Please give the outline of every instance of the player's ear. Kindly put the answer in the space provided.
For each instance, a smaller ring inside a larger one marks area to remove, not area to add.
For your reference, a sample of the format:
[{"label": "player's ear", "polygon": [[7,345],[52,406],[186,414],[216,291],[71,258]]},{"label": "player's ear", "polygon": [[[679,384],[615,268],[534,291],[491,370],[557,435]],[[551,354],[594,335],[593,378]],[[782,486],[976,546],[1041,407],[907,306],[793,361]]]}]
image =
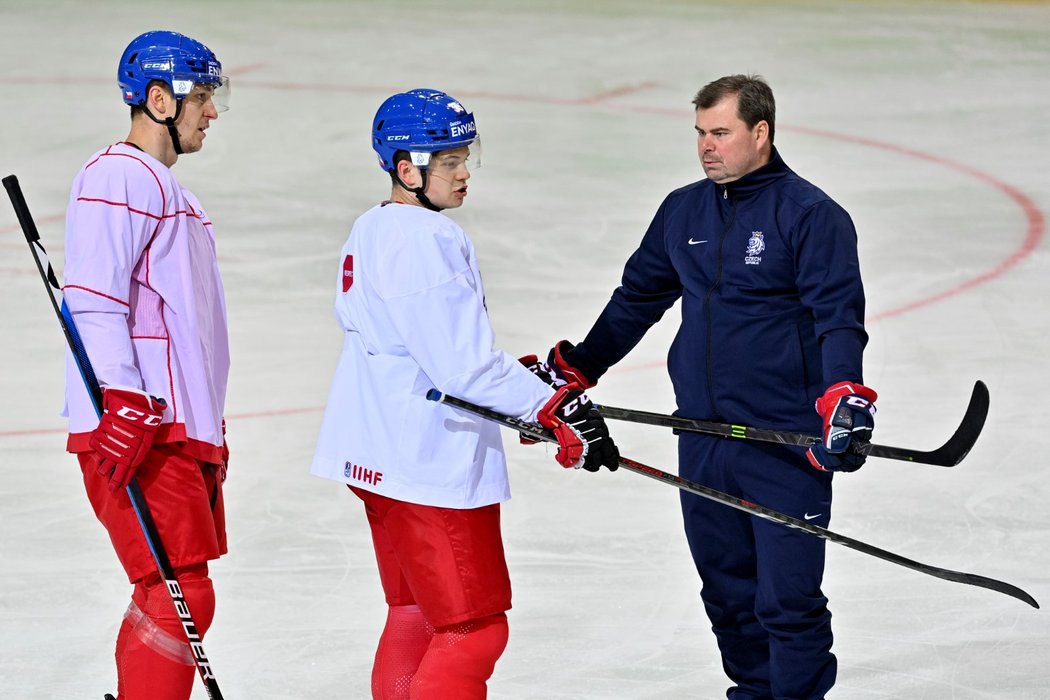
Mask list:
[{"label": "player's ear", "polygon": [[175,112],[176,103],[174,98],[168,90],[162,85],[158,83],[150,86],[147,91],[146,104],[154,115],[161,118],[168,116],[174,116]]},{"label": "player's ear", "polygon": [[420,173],[418,168],[412,164],[410,160],[406,159],[400,159],[396,164],[396,171],[399,178],[404,183],[410,188],[417,188],[421,183]]}]

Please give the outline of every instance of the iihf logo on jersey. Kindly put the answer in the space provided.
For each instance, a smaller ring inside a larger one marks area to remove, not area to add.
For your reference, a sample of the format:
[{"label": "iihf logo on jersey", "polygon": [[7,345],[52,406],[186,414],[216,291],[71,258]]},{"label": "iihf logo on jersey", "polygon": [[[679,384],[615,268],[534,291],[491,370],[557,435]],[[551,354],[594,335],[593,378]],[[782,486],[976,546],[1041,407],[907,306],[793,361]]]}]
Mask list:
[{"label": "iihf logo on jersey", "polygon": [[370,469],[354,463],[350,461],[345,461],[344,468],[344,477],[375,485],[381,482],[383,478],[383,473],[376,470]]},{"label": "iihf logo on jersey", "polygon": [[762,231],[753,231],[748,241],[744,260],[745,264],[752,265],[757,265],[761,263],[761,254],[765,249],[764,236]]},{"label": "iihf logo on jersey", "polygon": [[353,255],[347,255],[344,259],[342,271],[342,290],[345,294],[352,287],[354,280],[353,259]]}]

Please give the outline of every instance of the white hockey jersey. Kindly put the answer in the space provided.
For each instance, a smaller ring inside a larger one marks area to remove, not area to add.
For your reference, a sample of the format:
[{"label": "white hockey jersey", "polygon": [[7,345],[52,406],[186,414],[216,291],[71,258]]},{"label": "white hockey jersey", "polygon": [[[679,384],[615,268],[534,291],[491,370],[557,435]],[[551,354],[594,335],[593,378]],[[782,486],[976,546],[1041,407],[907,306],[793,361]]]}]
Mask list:
[{"label": "white hockey jersey", "polygon": [[315,475],[343,482],[399,500],[442,507],[472,508],[506,500],[510,495],[499,425],[425,398],[431,387],[516,417],[532,421],[554,391],[524,368],[517,359],[495,348],[474,247],[465,232],[447,216],[418,206],[384,203],[359,216],[342,251],[335,308],[336,317],[344,331],[344,345],[332,385],[311,470]]},{"label": "white hockey jersey", "polygon": [[[189,453],[205,461],[220,462],[223,437],[221,425],[230,364],[225,297],[219,273],[211,224],[196,198],[179,184],[168,167],[128,143],[117,143],[92,156],[73,181],[67,214],[64,298],[71,311],[100,384],[136,388],[165,399],[168,404],[155,442],[186,442]],[[71,354],[67,351],[66,404],[70,433],[67,449],[76,452],[88,450],[90,433],[98,426],[98,418]]]}]

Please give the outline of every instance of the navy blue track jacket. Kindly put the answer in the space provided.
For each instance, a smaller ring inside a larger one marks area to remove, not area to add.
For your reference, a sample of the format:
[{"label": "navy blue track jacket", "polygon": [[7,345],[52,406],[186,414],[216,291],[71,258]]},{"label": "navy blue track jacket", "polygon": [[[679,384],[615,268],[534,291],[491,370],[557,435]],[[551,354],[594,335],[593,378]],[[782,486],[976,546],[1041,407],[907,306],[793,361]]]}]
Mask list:
[{"label": "navy blue track jacket", "polygon": [[814,401],[831,384],[843,380],[862,381],[862,352],[868,338],[863,326],[865,300],[858,262],[856,232],[848,213],[825,193],[793,172],[774,149],[769,163],[734,182],[721,186],[706,178],[670,193],[661,205],[637,249],[625,266],[622,282],[583,342],[565,358],[593,381],[624,357],[677,299],[682,297],[682,324],[667,356],[680,415],[796,431],[819,431],[820,420],[814,410]]}]

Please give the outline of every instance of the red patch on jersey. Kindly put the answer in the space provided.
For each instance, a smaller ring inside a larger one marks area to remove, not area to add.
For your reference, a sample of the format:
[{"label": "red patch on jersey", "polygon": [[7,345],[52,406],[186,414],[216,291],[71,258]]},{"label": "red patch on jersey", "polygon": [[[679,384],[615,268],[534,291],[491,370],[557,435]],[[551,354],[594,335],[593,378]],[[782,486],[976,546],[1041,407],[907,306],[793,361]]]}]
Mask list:
[{"label": "red patch on jersey", "polygon": [[353,255],[347,255],[344,260],[343,264],[342,291],[345,293],[349,291],[354,282],[353,259]]}]

